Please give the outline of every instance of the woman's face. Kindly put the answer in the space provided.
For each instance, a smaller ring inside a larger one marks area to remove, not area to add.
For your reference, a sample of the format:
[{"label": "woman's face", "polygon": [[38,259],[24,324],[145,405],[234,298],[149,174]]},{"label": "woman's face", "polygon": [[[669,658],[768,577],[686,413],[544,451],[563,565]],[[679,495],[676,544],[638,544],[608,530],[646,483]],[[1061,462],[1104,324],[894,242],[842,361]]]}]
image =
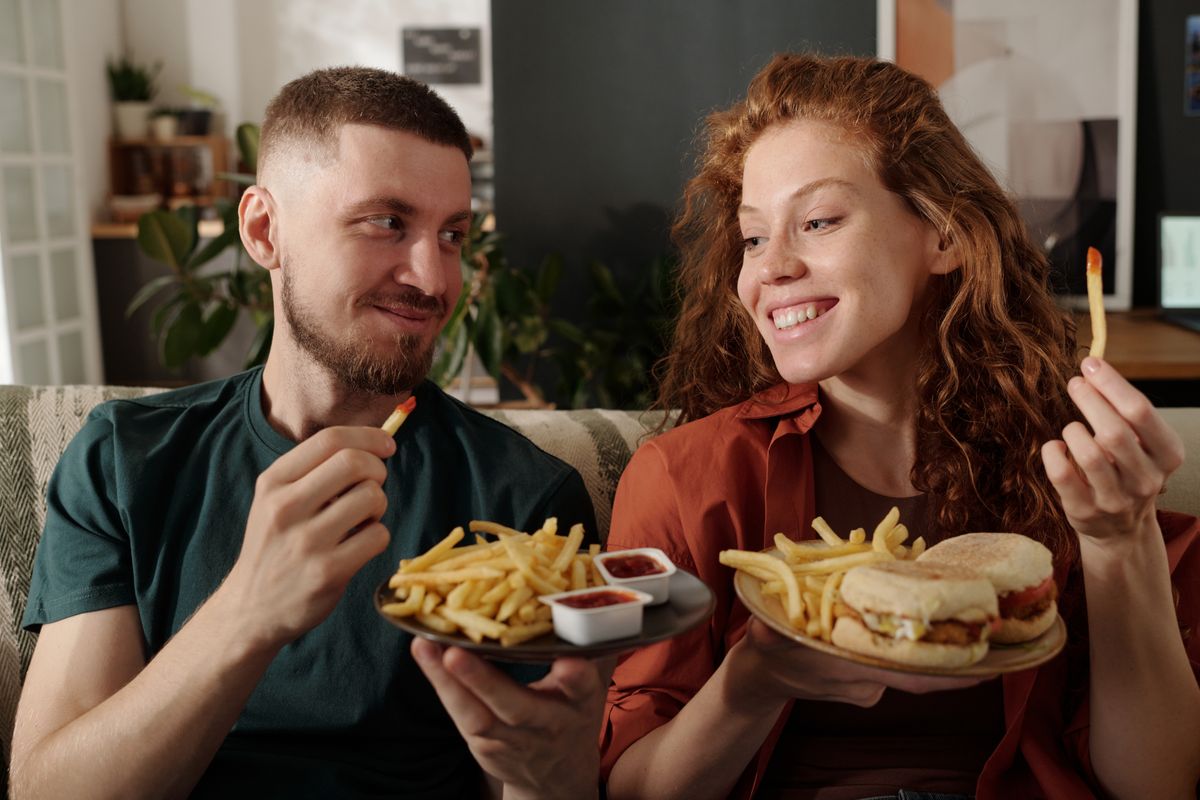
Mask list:
[{"label": "woman's face", "polygon": [[930,276],[955,268],[935,229],[915,215],[902,198],[886,189],[863,153],[841,128],[824,122],[794,121],[767,129],[747,151],[739,218],[745,249],[738,284],[738,296],[755,321],[784,380],[797,384],[857,373],[885,378],[913,365],[918,349],[919,305]]}]

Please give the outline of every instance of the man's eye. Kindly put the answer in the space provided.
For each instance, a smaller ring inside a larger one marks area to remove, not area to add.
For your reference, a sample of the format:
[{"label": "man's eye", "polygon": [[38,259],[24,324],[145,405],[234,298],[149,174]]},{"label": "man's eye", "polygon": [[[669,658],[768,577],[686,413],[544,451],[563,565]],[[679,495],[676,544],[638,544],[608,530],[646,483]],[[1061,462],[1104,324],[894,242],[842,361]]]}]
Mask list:
[{"label": "man's eye", "polygon": [[397,217],[389,215],[370,217],[366,219],[368,223],[386,230],[396,231],[401,229],[400,221]]},{"label": "man's eye", "polygon": [[450,229],[442,231],[439,237],[444,241],[455,246],[461,246],[465,240],[465,234],[463,231]]}]

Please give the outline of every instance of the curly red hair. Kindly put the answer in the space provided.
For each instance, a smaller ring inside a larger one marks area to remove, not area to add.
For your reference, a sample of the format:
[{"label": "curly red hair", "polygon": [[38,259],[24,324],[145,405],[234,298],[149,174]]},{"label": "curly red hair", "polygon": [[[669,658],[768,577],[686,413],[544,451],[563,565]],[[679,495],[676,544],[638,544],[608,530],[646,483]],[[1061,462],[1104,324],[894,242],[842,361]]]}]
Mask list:
[{"label": "curly red hair", "polygon": [[811,119],[838,125],[862,151],[888,189],[906,200],[913,211],[956,245],[962,268],[934,279],[922,324],[923,342],[915,384],[920,403],[916,426],[918,456],[911,473],[914,485],[933,499],[931,524],[948,535],[969,530],[1019,531],[1046,543],[1065,563],[1073,563],[1077,545],[1040,461],[1040,444],[1057,436],[1074,415],[1065,386],[1074,369],[1074,323],[1053,301],[1046,256],[1033,244],[1015,206],[946,115],[930,84],[892,64],[867,59],[780,55],[752,80],[745,100],[707,118],[699,171],[689,183],[673,234],[681,252],[681,308],[670,351],[662,364],[658,406],[682,409],[681,422],[707,415],[781,381],[764,341],[737,297],[736,286],[743,250],[737,214],[745,152],[767,128],[790,120]]}]

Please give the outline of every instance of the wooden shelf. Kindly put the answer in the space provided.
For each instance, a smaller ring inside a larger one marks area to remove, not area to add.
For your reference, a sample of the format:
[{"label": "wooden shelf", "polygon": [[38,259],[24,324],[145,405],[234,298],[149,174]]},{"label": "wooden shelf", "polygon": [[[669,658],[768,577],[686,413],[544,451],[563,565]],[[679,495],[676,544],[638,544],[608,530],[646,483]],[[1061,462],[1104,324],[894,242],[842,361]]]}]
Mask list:
[{"label": "wooden shelf", "polygon": [[[1127,312],[1108,312],[1107,317],[1107,341],[1105,358],[1126,378],[1132,380],[1200,380],[1200,334],[1161,319],[1154,309],[1140,309]],[[1075,312],[1078,342],[1085,352],[1091,341],[1090,318],[1086,312]]]},{"label": "wooden shelf", "polygon": [[211,135],[213,136],[177,136],[166,140],[149,137],[130,139],[112,139],[112,146],[119,147],[165,148],[180,147],[212,147],[218,145],[224,145],[224,136]]},{"label": "wooden shelf", "polygon": [[[135,239],[137,235],[137,223],[103,223],[94,223],[91,227],[91,235],[93,239]],[[201,220],[198,229],[199,236],[203,239],[210,239],[218,236],[224,231],[224,226],[221,220]]]}]

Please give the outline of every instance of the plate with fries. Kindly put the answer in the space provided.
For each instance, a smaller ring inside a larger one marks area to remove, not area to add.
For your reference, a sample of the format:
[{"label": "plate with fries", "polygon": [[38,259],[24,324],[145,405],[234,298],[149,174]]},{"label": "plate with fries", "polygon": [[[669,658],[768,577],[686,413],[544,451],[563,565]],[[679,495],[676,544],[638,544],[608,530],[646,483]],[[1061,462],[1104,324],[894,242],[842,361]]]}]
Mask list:
[{"label": "plate with fries", "polygon": [[645,608],[640,635],[577,646],[554,635],[550,607],[539,601],[542,596],[607,584],[592,560],[599,552],[598,544],[582,549],[583,529],[577,524],[564,536],[558,534],[557,520],[550,518],[536,533],[527,533],[486,521],[472,521],[468,526],[476,541],[464,545],[465,531],[459,527],[423,555],[402,561],[395,575],[376,589],[374,600],[379,615],[401,630],[446,645],[458,646],[493,659],[514,662],[546,662],[561,656],[595,657],[624,652],[679,635],[708,620],[716,603],[712,592],[698,578],[680,569],[671,576],[668,602]]},{"label": "plate with fries", "polygon": [[838,588],[845,571],[859,565],[895,559],[915,559],[925,548],[921,538],[906,546],[908,531],[899,521],[898,510],[892,509],[868,540],[865,529],[857,529],[844,539],[832,531],[819,516],[812,524],[821,539],[797,542],[777,533],[776,546],[762,552],[722,551],[721,562],[736,569],[734,584],[737,595],[750,612],[777,633],[816,650],[865,665],[888,670],[933,675],[988,677],[1035,667],[1055,657],[1066,643],[1066,627],[1061,617],[1039,638],[1016,645],[990,644],[986,657],[967,667],[947,668],[908,665],[853,652],[836,646],[830,641]]}]

